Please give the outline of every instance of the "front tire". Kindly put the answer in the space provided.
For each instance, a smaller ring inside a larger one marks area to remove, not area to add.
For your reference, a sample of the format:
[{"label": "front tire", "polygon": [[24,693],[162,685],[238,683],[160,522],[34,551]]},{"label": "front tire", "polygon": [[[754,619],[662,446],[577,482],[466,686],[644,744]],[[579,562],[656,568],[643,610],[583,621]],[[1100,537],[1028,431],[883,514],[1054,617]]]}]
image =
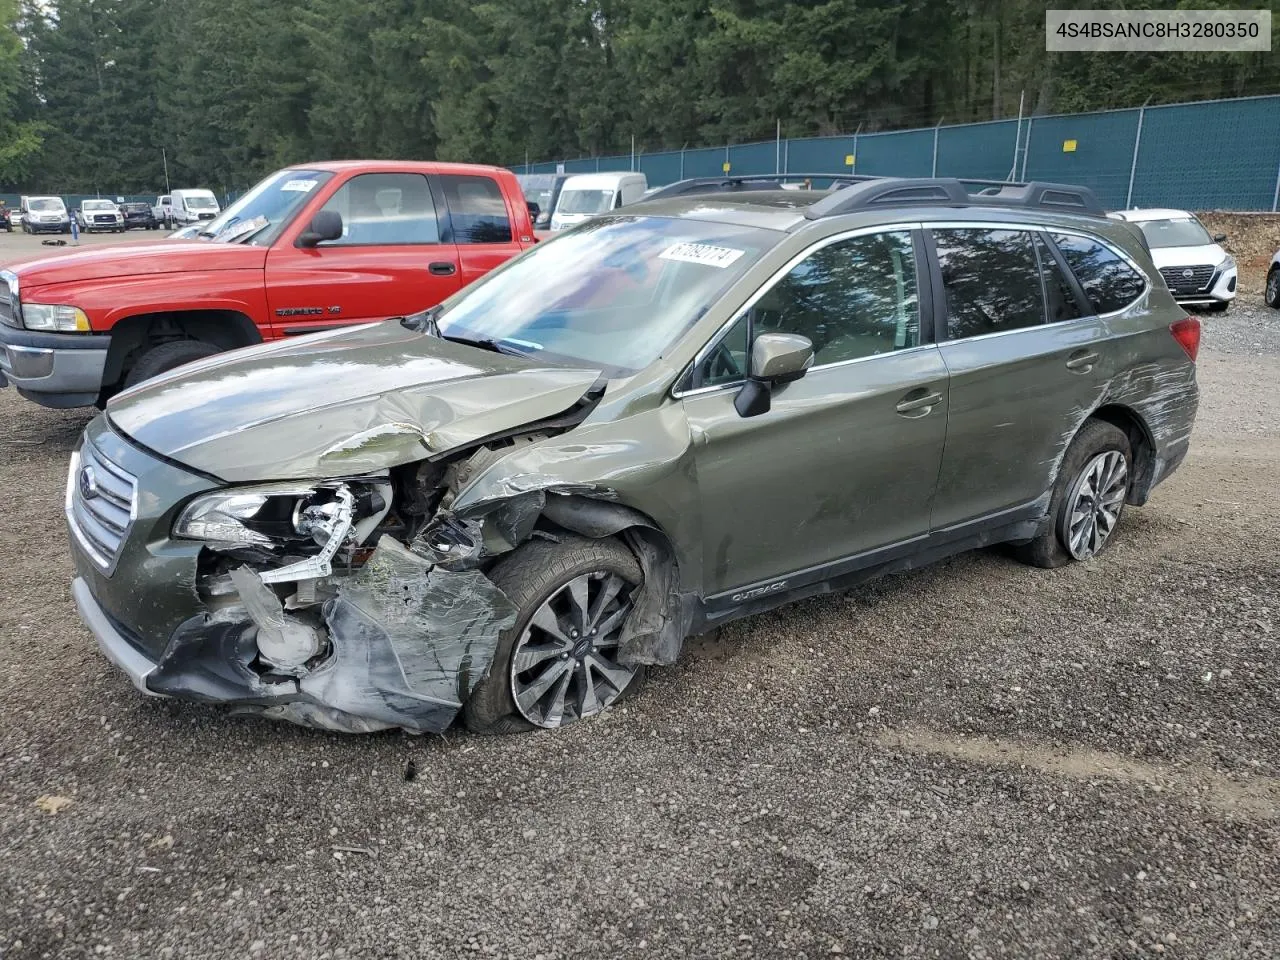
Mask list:
[{"label": "front tire", "polygon": [[1047,569],[1058,568],[1071,562],[1091,559],[1107,546],[1118,523],[1132,482],[1133,456],[1129,437],[1115,425],[1099,420],[1090,420],[1081,428],[1064,457],[1054,485],[1047,528],[1036,538],[1015,548],[1015,555],[1025,563]]},{"label": "front tire", "polygon": [[1264,294],[1265,301],[1268,306],[1280,310],[1280,263],[1271,267],[1267,276]]},{"label": "front tire", "polygon": [[617,661],[618,640],[644,576],[634,555],[623,543],[613,539],[594,540],[574,537],[558,542],[535,540],[522,545],[495,565],[488,575],[519,610],[516,624],[502,633],[488,675],[478,683],[464,707],[463,718],[468,730],[485,735],[558,727],[599,714],[642,679],[644,667],[627,667]]},{"label": "front tire", "polygon": [[190,362],[207,357],[219,352],[219,348],[211,344],[196,340],[177,340],[161,344],[144,353],[131,368],[125,378],[124,385],[126,389],[158,375]]}]

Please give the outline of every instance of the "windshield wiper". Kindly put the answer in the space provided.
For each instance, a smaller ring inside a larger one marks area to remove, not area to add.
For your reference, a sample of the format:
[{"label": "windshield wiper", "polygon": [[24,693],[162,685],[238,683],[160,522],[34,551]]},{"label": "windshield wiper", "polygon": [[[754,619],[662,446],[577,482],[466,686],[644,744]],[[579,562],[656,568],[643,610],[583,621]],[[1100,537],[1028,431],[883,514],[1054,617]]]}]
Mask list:
[{"label": "windshield wiper", "polygon": [[509,345],[505,342],[490,338],[475,338],[451,334],[437,333],[435,334],[441,339],[486,350],[505,355],[521,357],[527,357],[528,354]]},{"label": "windshield wiper", "polygon": [[510,345],[506,342],[490,338],[484,338],[442,333],[439,328],[438,320],[444,306],[439,304],[426,310],[400,318],[401,325],[410,330],[426,334],[440,339],[510,356],[528,357],[529,354]]}]

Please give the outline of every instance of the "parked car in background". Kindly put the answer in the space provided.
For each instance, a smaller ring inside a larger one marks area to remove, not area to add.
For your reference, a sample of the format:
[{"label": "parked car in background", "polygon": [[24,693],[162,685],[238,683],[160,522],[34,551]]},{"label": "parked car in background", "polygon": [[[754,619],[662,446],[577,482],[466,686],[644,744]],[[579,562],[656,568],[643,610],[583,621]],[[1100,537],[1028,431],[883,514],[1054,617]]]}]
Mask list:
[{"label": "parked car in background", "polygon": [[220,212],[220,207],[214,193],[205,189],[183,189],[173,191],[170,197],[169,222],[174,225],[183,225],[213,220]]},{"label": "parked car in background", "polygon": [[144,202],[127,202],[120,205],[124,220],[125,229],[138,228],[151,230],[159,228],[159,222],[154,215],[152,206]]},{"label": "parked car in background", "polygon": [[535,229],[545,230],[550,228],[551,217],[564,184],[573,175],[567,174],[517,174],[517,179],[520,183],[527,201],[538,204],[539,211],[534,221]]},{"label": "parked car in background", "polygon": [[1114,212],[1109,215],[1116,219],[1133,223],[1140,229],[1148,244],[1154,262],[1176,300],[1181,304],[1213,311],[1226,311],[1237,292],[1237,264],[1221,245],[1227,239],[1225,235],[1212,236],[1199,220],[1190,212],[1171,209],[1134,209]]},{"label": "parked car in background", "polygon": [[82,201],[74,215],[80,230],[85,233],[98,232],[124,232],[126,228],[123,214],[115,202],[105,199],[90,199]]},{"label": "parked car in background", "polygon": [[180,370],[115,398],[87,428],[68,470],[66,510],[76,571],[71,593],[101,649],[145,693],[235,706],[330,730],[443,732],[459,712],[470,729],[484,734],[558,727],[599,714],[635,683],[648,665],[675,662],[685,638],[750,614],[992,543],[1011,542],[1022,560],[1047,569],[1100,556],[1128,506],[1141,506],[1186,457],[1198,402],[1195,361],[1201,323],[1176,305],[1134,231],[1108,219],[1091,191],[1054,184],[1013,185],[978,199],[960,181],[885,179],[828,191],[745,190],[722,195],[717,178],[702,193],[654,199],[555,239],[421,315],[244,351]]},{"label": "parked car in background", "polygon": [[172,199],[171,195],[163,195],[157,197],[155,203],[152,207],[153,216],[161,225],[167,229],[171,229],[173,221],[172,216]]},{"label": "parked car in background", "polygon": [[200,243],[160,241],[81,250],[75,257],[48,257],[23,263],[0,275],[8,285],[8,298],[0,297],[0,373],[27,398],[54,407],[87,406],[180,364],[224,350],[412,312],[437,303],[535,242],[529,213],[515,176],[502,168],[403,161],[347,161],[286,168],[266,178],[215,219],[197,224]]},{"label": "parked car in background", "polygon": [[1272,257],[1266,277],[1264,292],[1264,299],[1267,305],[1273,308],[1280,309],[1280,250]]},{"label": "parked car in background", "polygon": [[23,196],[20,202],[22,217],[22,228],[24,232],[34,234],[47,232],[56,233],[71,233],[71,218],[61,197],[55,196]]},{"label": "parked car in background", "polygon": [[581,174],[570,176],[564,183],[551,216],[550,229],[560,230],[631,203],[639,201],[647,189],[647,179],[643,173],[610,172],[612,173]]},{"label": "parked car in background", "polygon": [[12,232],[14,224],[15,211],[7,205],[4,201],[0,201],[0,228],[7,232]]}]

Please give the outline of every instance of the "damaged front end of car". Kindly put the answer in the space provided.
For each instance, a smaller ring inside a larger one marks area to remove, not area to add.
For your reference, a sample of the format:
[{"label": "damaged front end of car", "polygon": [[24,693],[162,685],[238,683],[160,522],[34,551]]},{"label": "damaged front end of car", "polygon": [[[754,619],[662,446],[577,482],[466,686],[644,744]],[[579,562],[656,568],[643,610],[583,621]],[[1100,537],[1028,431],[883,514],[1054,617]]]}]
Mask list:
[{"label": "damaged front end of car", "polygon": [[[315,480],[215,487],[183,501],[169,514],[167,536],[194,556],[193,607],[168,636],[135,683],[151,694],[209,703],[313,727],[352,733],[398,728],[413,733],[443,732],[493,665],[502,632],[515,625],[519,611],[486,573],[498,558],[534,538],[617,536],[635,552],[646,578],[625,627],[620,659],[637,665],[675,661],[688,623],[671,549],[644,515],[618,502],[614,490],[592,483],[568,482],[551,474],[505,473],[498,466],[514,453],[571,430],[588,415],[603,391],[598,386],[566,413],[423,460],[421,437],[408,430],[379,431],[377,443],[404,441],[404,456],[420,458],[376,471]],[[327,466],[344,456],[362,466],[369,450],[363,438],[327,449]],[[485,496],[459,507],[459,496],[483,474],[488,478]],[[113,623],[133,615],[117,594]],[[72,477],[69,483],[68,519],[76,530]],[[95,621],[88,600],[81,603],[82,616],[92,628]],[[108,656],[122,664],[98,635]]]}]

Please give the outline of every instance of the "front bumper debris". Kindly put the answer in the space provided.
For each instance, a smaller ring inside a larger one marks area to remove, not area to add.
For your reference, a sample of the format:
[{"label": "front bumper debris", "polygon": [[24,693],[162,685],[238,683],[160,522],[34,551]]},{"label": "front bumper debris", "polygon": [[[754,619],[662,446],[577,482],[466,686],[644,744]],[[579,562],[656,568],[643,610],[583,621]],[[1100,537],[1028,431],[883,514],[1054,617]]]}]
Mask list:
[{"label": "front bumper debris", "polygon": [[142,651],[98,604],[84,580],[77,579],[72,587],[81,616],[106,657],[146,694],[234,706],[240,711],[348,733],[400,728],[412,733],[443,733],[491,665],[501,631],[515,623],[516,609],[500,590],[479,571],[447,572],[385,537],[359,572],[339,585],[336,599],[326,602],[322,615],[331,648],[326,659],[300,676],[272,675],[259,661],[258,631],[296,620],[286,611],[237,606],[186,621],[176,630],[157,661]]}]

